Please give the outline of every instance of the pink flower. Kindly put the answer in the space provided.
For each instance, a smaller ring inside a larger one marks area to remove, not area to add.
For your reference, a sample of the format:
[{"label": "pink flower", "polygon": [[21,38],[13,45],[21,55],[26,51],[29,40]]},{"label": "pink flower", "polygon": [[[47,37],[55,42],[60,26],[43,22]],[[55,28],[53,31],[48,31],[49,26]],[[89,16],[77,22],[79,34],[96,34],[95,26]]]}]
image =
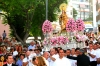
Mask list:
[{"label": "pink flower", "polygon": [[69,32],[74,32],[76,29],[76,24],[74,20],[75,19],[69,19],[66,25],[66,30]]},{"label": "pink flower", "polygon": [[76,21],[76,30],[79,31],[83,31],[85,27],[83,20],[79,19],[77,20]]},{"label": "pink flower", "polygon": [[54,37],[50,39],[51,45],[56,45],[56,44],[60,45],[63,44],[67,44],[69,41],[67,37],[61,36],[57,36],[59,37]]},{"label": "pink flower", "polygon": [[44,21],[44,22],[42,26],[42,29],[43,33],[48,33],[52,31],[52,25],[50,21],[48,20]]}]

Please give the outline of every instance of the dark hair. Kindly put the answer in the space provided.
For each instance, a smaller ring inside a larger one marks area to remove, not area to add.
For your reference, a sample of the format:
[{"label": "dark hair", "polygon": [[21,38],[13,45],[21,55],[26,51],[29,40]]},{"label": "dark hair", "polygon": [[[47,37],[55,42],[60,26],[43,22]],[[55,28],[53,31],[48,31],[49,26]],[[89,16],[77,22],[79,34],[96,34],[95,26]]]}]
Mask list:
[{"label": "dark hair", "polygon": [[31,49],[29,49],[29,51],[34,51]]},{"label": "dark hair", "polygon": [[57,48],[55,46],[54,48],[57,53],[59,52]]},{"label": "dark hair", "polygon": [[25,54],[20,54],[20,56],[24,56],[25,59]]},{"label": "dark hair", "polygon": [[12,56],[12,54],[8,54],[7,56],[6,54],[6,58],[7,60],[9,56]]},{"label": "dark hair", "polygon": [[89,44],[93,44],[93,41],[89,41]]},{"label": "dark hair", "polygon": [[80,50],[80,48],[76,48],[75,51]]},{"label": "dark hair", "polygon": [[64,53],[66,53],[66,50],[64,50]]},{"label": "dark hair", "polygon": [[64,51],[65,50],[61,49],[58,51],[63,50],[64,53]]},{"label": "dark hair", "polygon": [[96,45],[100,43],[99,42],[95,42]]},{"label": "dark hair", "polygon": [[70,52],[70,49],[66,49],[69,50]]},{"label": "dark hair", "polygon": [[36,57],[34,57],[33,56],[32,61],[35,61],[36,59]]},{"label": "dark hair", "polygon": [[57,47],[57,48],[62,49],[61,47]]},{"label": "dark hair", "polygon": [[41,52],[42,52],[42,49],[41,48],[37,49]]}]

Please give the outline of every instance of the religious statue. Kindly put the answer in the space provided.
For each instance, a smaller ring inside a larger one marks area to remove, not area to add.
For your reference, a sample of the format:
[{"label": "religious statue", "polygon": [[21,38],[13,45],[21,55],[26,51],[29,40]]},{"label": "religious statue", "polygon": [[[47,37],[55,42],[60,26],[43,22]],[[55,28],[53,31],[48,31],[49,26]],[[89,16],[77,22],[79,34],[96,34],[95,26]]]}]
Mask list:
[{"label": "religious statue", "polygon": [[62,12],[62,13],[59,18],[59,23],[61,27],[61,32],[66,29],[66,24],[68,21],[68,16],[66,15],[66,11],[67,5],[64,3],[60,5],[60,9]]}]

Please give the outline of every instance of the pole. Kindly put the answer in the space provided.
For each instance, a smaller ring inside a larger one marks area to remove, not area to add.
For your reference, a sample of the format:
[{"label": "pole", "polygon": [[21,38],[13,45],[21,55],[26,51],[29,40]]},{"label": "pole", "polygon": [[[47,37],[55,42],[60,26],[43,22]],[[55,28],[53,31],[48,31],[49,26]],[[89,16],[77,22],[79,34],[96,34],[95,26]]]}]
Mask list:
[{"label": "pole", "polygon": [[80,14],[80,20],[81,18],[81,8],[79,4]]},{"label": "pole", "polygon": [[85,8],[83,9],[84,11],[84,22],[85,20]]},{"label": "pole", "polygon": [[48,0],[46,0],[46,21],[48,18]]}]

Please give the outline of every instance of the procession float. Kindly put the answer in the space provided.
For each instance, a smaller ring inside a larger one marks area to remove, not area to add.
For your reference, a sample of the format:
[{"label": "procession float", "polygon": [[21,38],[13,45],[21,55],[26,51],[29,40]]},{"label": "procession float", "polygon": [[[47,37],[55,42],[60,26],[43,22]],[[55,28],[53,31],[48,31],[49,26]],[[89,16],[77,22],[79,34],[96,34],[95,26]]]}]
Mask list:
[{"label": "procession float", "polygon": [[[69,49],[78,47],[82,48],[86,45],[84,43],[86,39],[85,40],[85,35],[83,33],[85,27],[84,22],[84,21],[80,19],[74,20],[73,18],[69,18],[66,13],[67,4],[63,3],[64,4],[61,4],[59,8],[61,11],[61,15],[59,17],[59,23],[58,21],[55,25],[54,23],[49,21],[50,20],[45,20],[42,26],[42,30],[44,35],[44,39],[43,42],[42,42],[46,49],[46,50],[50,50],[50,48],[55,47],[62,47],[64,49]],[[61,28],[56,28],[59,26]]]}]

